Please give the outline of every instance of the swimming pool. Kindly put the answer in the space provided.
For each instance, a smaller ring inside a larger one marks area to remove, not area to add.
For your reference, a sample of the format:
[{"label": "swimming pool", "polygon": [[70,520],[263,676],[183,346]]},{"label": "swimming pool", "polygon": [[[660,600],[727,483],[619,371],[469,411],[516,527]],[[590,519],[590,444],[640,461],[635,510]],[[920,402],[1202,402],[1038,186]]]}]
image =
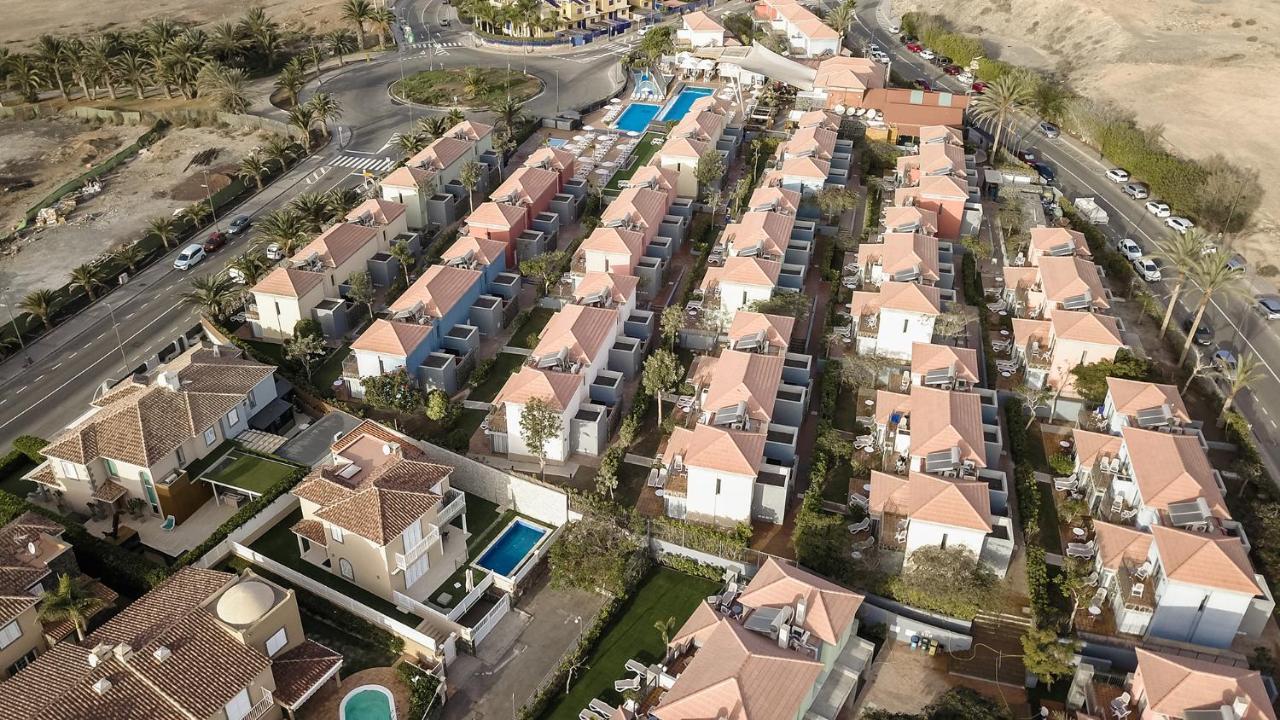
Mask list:
[{"label": "swimming pool", "polygon": [[510,577],[512,572],[522,563],[541,539],[547,534],[547,530],[517,517],[480,556],[475,565],[492,571],[498,575]]},{"label": "swimming pool", "polygon": [[550,138],[547,142],[548,146],[555,148],[559,148],[564,146],[569,142],[563,138]]},{"label": "swimming pool", "polygon": [[617,129],[625,131],[644,132],[650,123],[661,109],[661,105],[632,102],[624,111],[614,124]]},{"label": "swimming pool", "polygon": [[353,690],[346,695],[342,701],[340,708],[340,719],[345,720],[395,720],[394,701],[391,692],[386,688],[379,685],[364,685]]},{"label": "swimming pool", "polygon": [[692,104],[698,99],[713,94],[713,88],[697,87],[685,87],[669,106],[661,118],[662,121],[680,121],[688,112]]}]

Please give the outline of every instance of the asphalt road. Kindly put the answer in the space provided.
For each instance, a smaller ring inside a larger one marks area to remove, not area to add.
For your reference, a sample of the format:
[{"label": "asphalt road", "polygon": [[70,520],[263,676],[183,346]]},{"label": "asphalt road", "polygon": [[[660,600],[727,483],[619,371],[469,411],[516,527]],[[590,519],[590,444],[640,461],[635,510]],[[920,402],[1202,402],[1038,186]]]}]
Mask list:
[{"label": "asphalt road", "polygon": [[[1123,236],[1135,239],[1146,253],[1156,252],[1174,233],[1144,209],[1144,201],[1136,201],[1123,194],[1121,185],[1108,180],[1104,174],[1110,167],[1096,152],[1066,134],[1050,141],[1037,130],[1038,119],[1019,115],[1009,133],[1014,149],[1031,149],[1056,171],[1055,185],[1069,198],[1092,196],[1109,212],[1110,222],[1101,228],[1112,243]],[[1250,389],[1238,395],[1237,406],[1250,421],[1264,451],[1275,466],[1280,465],[1280,337],[1274,326],[1254,311],[1253,293],[1241,298],[1214,298],[1204,316],[1216,331],[1216,344],[1203,353],[1210,354],[1218,347],[1230,348],[1237,354],[1253,351],[1264,363],[1264,374]],[[859,3],[853,37],[860,42],[876,42],[892,59],[891,69],[908,79],[925,78],[935,86],[962,93],[966,88],[917,55],[906,50],[886,28],[890,21],[881,2]],[[1190,315],[1201,298],[1197,288],[1184,291],[1174,318],[1179,324]],[[1172,288],[1163,280],[1150,287],[1156,294],[1167,299]],[[1250,283],[1254,291],[1270,291],[1265,282],[1251,276]],[[1220,251],[1224,261],[1230,252]]]}]

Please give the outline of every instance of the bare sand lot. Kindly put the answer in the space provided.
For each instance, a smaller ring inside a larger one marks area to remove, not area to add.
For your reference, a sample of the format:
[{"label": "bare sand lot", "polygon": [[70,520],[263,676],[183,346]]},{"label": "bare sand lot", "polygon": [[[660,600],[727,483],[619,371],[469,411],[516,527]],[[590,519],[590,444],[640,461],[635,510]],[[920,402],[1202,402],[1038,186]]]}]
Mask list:
[{"label": "bare sand lot", "polygon": [[[151,217],[168,216],[203,196],[204,170],[210,171],[209,183],[215,191],[230,181],[223,173],[233,171],[238,160],[266,139],[260,133],[210,128],[175,128],[146,150],[102,178],[102,193],[78,205],[64,224],[37,229],[27,234],[0,257],[0,282],[15,297],[21,297],[35,289],[58,287],[65,283],[70,269],[141,237]],[[195,154],[212,147],[220,150],[209,167],[203,168],[190,164]],[[21,131],[19,137],[40,136],[49,129],[39,126]],[[34,139],[26,144],[27,153],[42,143]],[[73,169],[52,185],[56,186],[77,170]],[[113,128],[141,133],[141,128]],[[12,150],[6,141],[6,155]],[[31,121],[25,125],[47,121]]]},{"label": "bare sand lot", "polygon": [[998,49],[1001,59],[1066,73],[1081,94],[1109,100],[1134,113],[1141,124],[1162,126],[1164,139],[1179,153],[1198,159],[1219,152],[1238,164],[1258,168],[1266,195],[1262,209],[1239,244],[1254,265],[1275,264],[1280,244],[1280,162],[1280,89],[1274,78],[1280,70],[1280,3],[1243,0],[1007,0],[892,0],[894,16],[911,9],[942,14],[959,30],[981,37]]},{"label": "bare sand lot", "polygon": [[165,17],[198,23],[233,21],[242,16],[250,7],[261,6],[274,18],[286,26],[310,28],[320,33],[341,25],[341,0],[102,0],[87,3],[74,0],[44,0],[40,2],[3,2],[6,22],[0,25],[0,45],[15,51],[32,43],[41,34],[68,35],[91,34],[108,30],[127,31],[136,28],[149,18]]}]

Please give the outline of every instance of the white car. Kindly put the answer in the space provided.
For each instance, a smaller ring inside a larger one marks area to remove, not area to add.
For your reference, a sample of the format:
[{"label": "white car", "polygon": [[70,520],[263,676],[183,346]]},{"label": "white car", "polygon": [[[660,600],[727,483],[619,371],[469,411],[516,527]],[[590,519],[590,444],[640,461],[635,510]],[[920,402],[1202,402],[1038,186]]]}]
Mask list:
[{"label": "white car", "polygon": [[879,51],[874,51],[869,55],[870,59],[881,64],[888,65],[890,62],[890,57],[886,53]]},{"label": "white car", "polygon": [[282,247],[277,243],[269,243],[266,247],[264,252],[265,256],[269,261],[276,262],[284,259],[284,252]]},{"label": "white car", "polygon": [[1125,258],[1131,261],[1135,261],[1143,256],[1141,248],[1135,241],[1129,238],[1121,238],[1116,243],[1117,249]]},{"label": "white car", "polygon": [[1105,176],[1112,181],[1118,183],[1126,183],[1130,180],[1130,176],[1129,172],[1121,168],[1114,168],[1106,171]]},{"label": "white car", "polygon": [[178,255],[174,262],[174,268],[180,270],[186,270],[190,269],[201,262],[207,256],[202,246],[198,244],[190,244],[184,248]]},{"label": "white car", "polygon": [[962,84],[971,86],[976,80],[975,76],[967,70],[960,73],[956,78]]},{"label": "white car", "polygon": [[1162,219],[1170,217],[1171,213],[1171,207],[1166,203],[1152,200],[1144,204],[1147,212],[1157,217]]},{"label": "white car", "polygon": [[1189,220],[1183,217],[1177,216],[1173,216],[1165,219],[1165,224],[1172,229],[1180,234],[1184,234],[1195,225]]},{"label": "white car", "polygon": [[919,54],[920,58],[927,60],[931,60],[935,57],[935,53],[931,50],[925,47]]},{"label": "white car", "polygon": [[1162,279],[1160,270],[1156,263],[1149,258],[1144,256],[1132,260],[1134,268],[1138,275],[1148,282],[1156,282]]}]

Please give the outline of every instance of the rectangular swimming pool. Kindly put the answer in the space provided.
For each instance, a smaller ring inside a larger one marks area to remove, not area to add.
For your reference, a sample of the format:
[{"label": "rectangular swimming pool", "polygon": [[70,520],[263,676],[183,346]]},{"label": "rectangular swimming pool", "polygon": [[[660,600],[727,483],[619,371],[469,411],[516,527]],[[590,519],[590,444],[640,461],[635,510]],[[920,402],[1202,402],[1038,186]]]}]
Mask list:
[{"label": "rectangular swimming pool", "polygon": [[692,104],[698,99],[713,94],[713,88],[697,87],[685,87],[669,106],[661,118],[662,121],[680,121],[688,112]]},{"label": "rectangular swimming pool", "polygon": [[615,128],[624,131],[644,132],[650,123],[662,108],[655,104],[633,102],[624,110],[615,123]]},{"label": "rectangular swimming pool", "polygon": [[546,529],[517,518],[502,533],[483,553],[474,565],[490,570],[499,575],[507,577],[522,563],[536,545],[547,533]]}]

